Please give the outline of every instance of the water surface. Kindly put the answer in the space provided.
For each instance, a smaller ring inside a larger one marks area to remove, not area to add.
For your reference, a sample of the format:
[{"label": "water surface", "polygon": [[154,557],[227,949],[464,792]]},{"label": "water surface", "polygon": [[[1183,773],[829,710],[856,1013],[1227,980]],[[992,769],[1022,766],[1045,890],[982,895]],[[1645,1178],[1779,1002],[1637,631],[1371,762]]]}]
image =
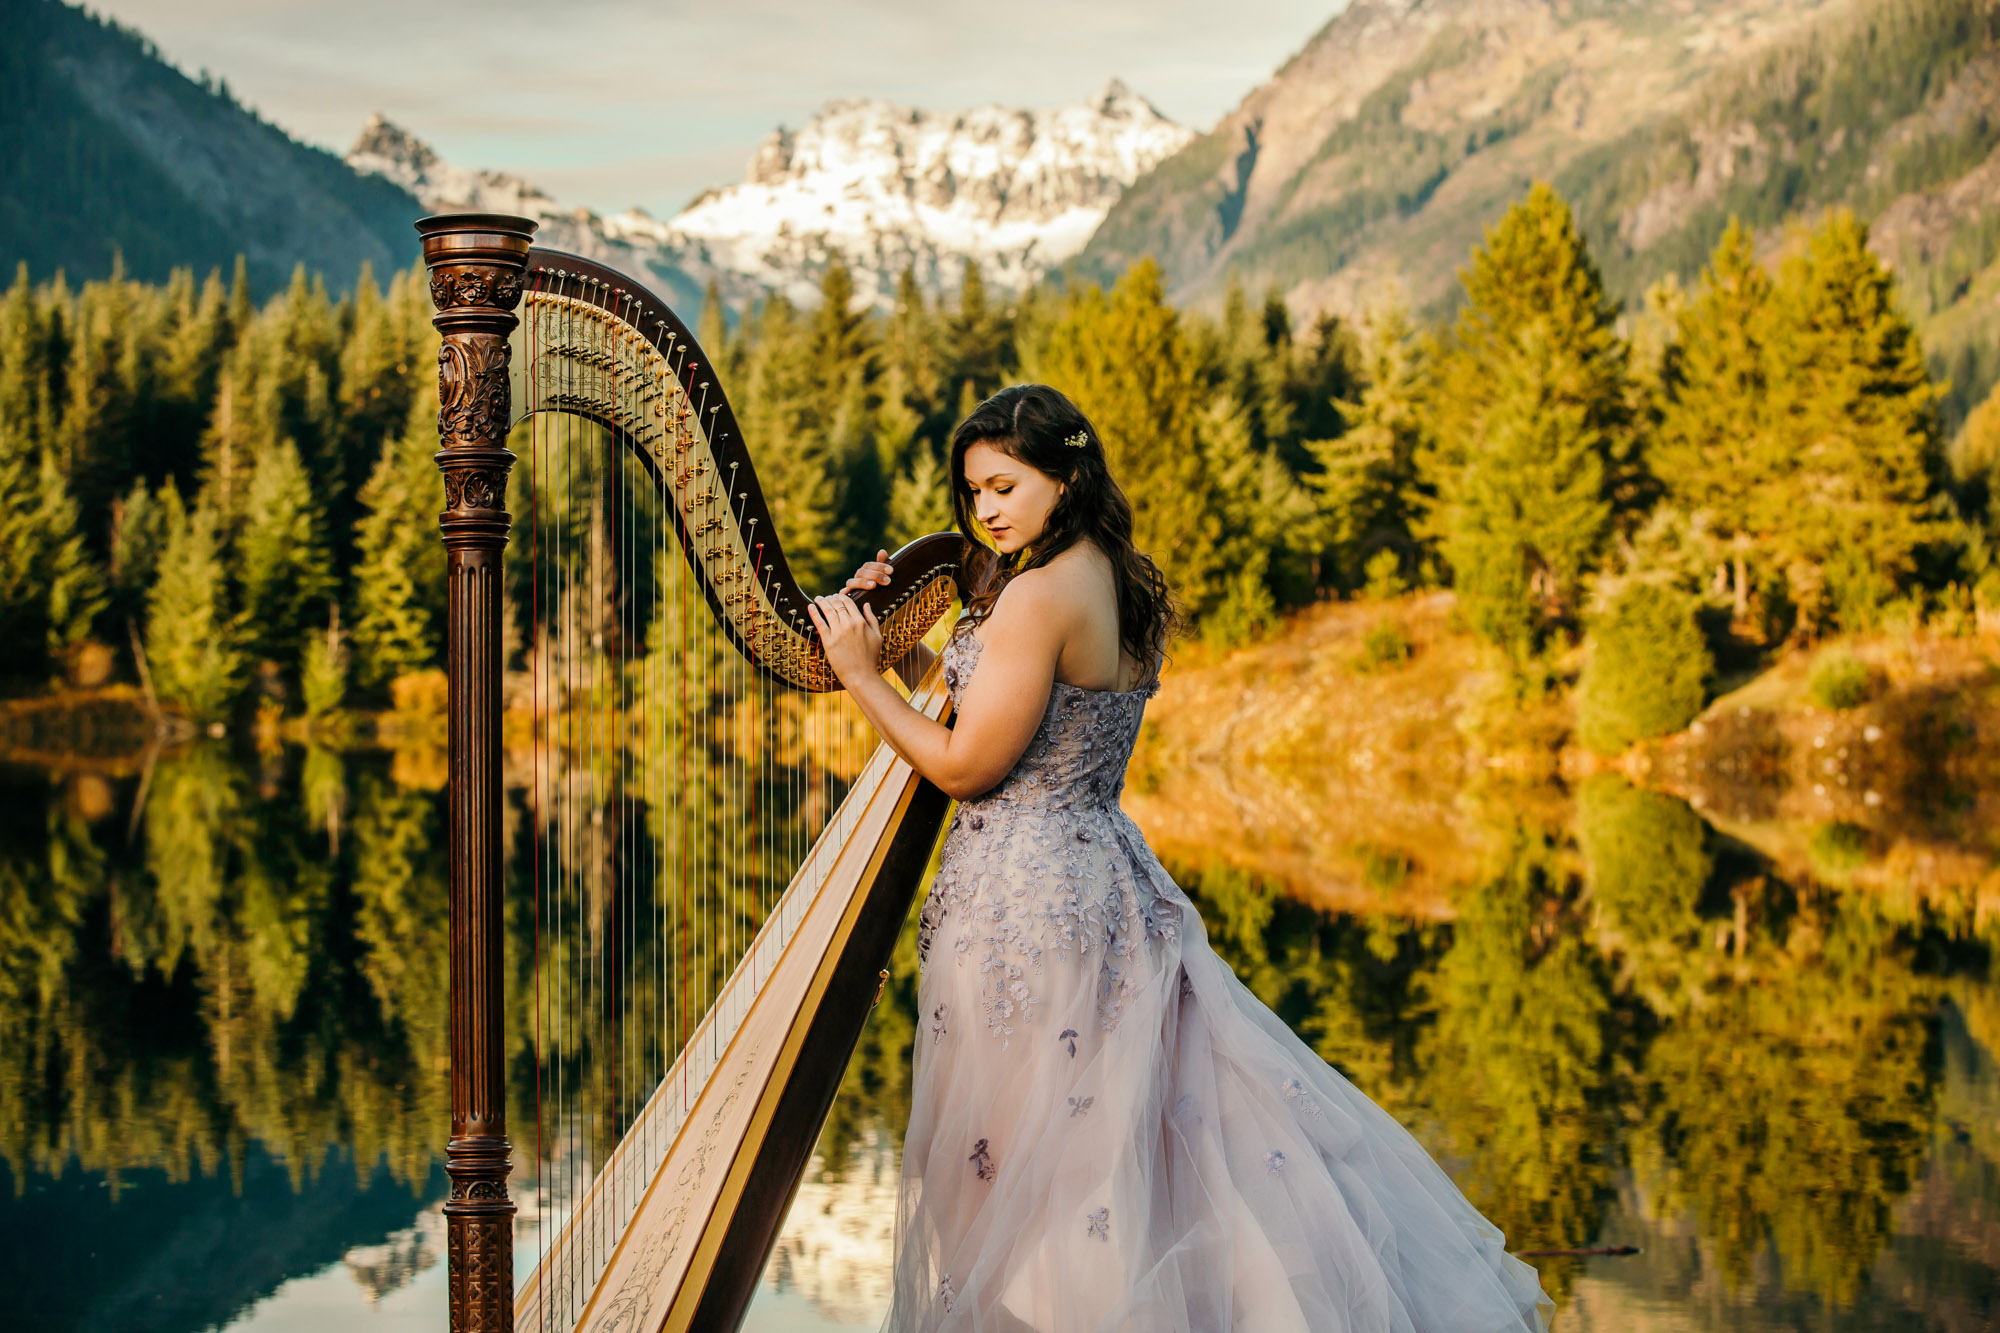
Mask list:
[{"label": "water surface", "polygon": [[[1468,793],[1483,825],[1483,866],[1441,910],[1404,905],[1386,866],[1377,908],[1325,913],[1234,867],[1227,847],[1176,864],[1221,954],[1305,1039],[1409,1125],[1520,1250],[1637,1246],[1636,1256],[1538,1258],[1564,1333],[1586,1330],[1979,1330],[2000,1323],[2000,1014],[1983,913],[1861,884],[1868,834],[1811,829],[1821,874],[1787,873],[1681,801],[1606,776],[1574,790]],[[0,1269],[21,1326],[47,1330],[443,1329],[444,828],[434,766],[384,754],[234,753],[217,744],[160,756],[140,771],[0,770]],[[887,1301],[894,1194],[914,1016],[914,941],[907,934],[748,1322],[757,1331],[875,1328]],[[520,1044],[510,1065],[510,1116],[522,1160],[534,1161],[533,1047]],[[524,1175],[523,1251],[535,1237],[534,1181]],[[532,936],[532,916],[509,923],[513,954]],[[1959,859],[1992,860],[1968,835]]]}]

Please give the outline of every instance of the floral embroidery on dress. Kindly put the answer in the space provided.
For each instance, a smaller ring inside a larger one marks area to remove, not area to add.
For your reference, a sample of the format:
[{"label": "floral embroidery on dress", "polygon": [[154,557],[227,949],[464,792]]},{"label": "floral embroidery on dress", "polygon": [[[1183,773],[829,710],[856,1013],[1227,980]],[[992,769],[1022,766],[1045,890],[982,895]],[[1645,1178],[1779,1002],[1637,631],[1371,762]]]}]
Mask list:
[{"label": "floral embroidery on dress", "polygon": [[1094,1096],[1088,1096],[1080,1098],[1072,1096],[1068,1098],[1071,1117],[1079,1117],[1084,1115],[1094,1103]]},{"label": "floral embroidery on dress", "polygon": [[1076,1044],[1075,1039],[1078,1034],[1075,1028],[1065,1028],[1058,1035],[1057,1041],[1066,1043],[1069,1056],[1074,1059],[1076,1052]]},{"label": "floral embroidery on dress", "polygon": [[951,1277],[948,1273],[941,1277],[937,1295],[947,1313],[952,1310],[956,1294]]},{"label": "floral embroidery on dress", "polygon": [[1203,1117],[1193,1114],[1194,1104],[1192,1095],[1183,1093],[1176,1100],[1171,1116],[1174,1121],[1189,1129],[1201,1123]]},{"label": "floral embroidery on dress", "polygon": [[1099,1207],[1088,1215],[1087,1236],[1101,1240],[1108,1240],[1108,1207]]},{"label": "floral embroidery on dress", "polygon": [[974,1164],[976,1177],[983,1181],[992,1181],[997,1173],[997,1168],[988,1150],[988,1139],[980,1138],[974,1146],[974,1150],[968,1159]]},{"label": "floral embroidery on dress", "polygon": [[942,1038],[946,1035],[947,1027],[946,1023],[947,1005],[941,1002],[935,1007],[932,1024],[932,1029],[934,1036],[934,1044],[941,1042]]},{"label": "floral embroidery on dress", "polygon": [[1309,1096],[1303,1084],[1297,1078],[1289,1078],[1282,1086],[1283,1095],[1287,1101],[1299,1101],[1301,1110],[1316,1118],[1320,1116],[1320,1110],[1316,1101]]},{"label": "floral embroidery on dress", "polygon": [[[1138,690],[1092,691],[1059,682],[1053,685],[1041,724],[1012,770],[992,789],[961,803],[946,836],[938,874],[919,918],[919,958],[928,961],[931,939],[950,920],[955,966],[977,965],[982,1019],[1004,1048],[1039,1012],[1045,958],[1060,963],[1101,953],[1096,1013],[1101,1030],[1115,1029],[1129,1000],[1154,973],[1159,943],[1177,938],[1187,900],[1130,854],[1145,841],[1117,805],[1125,764],[1158,679],[1155,671]],[[956,703],[976,670],[982,645],[971,633],[956,632],[944,650],[944,676]]]},{"label": "floral embroidery on dress", "polygon": [[1282,1151],[1273,1150],[1265,1154],[1264,1161],[1269,1171],[1274,1174],[1280,1172],[1286,1165],[1286,1156]]}]

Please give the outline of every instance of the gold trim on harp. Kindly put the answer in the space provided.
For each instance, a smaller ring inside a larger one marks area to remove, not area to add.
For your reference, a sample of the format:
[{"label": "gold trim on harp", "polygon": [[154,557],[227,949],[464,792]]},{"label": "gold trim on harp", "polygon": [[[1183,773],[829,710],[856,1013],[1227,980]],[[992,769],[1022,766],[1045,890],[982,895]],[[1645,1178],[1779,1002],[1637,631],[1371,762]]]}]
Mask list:
[{"label": "gold trim on harp", "polygon": [[[631,324],[587,299],[535,288],[522,301],[536,316],[522,320],[523,336],[532,339],[522,360],[531,370],[528,409],[571,412],[611,427],[633,444],[672,494],[675,520],[686,541],[689,559],[732,637],[754,661],[790,685],[816,693],[840,689],[815,637],[803,631],[774,603],[757,558],[757,533],[745,530],[737,509],[742,498],[727,482],[709,431],[709,414],[689,394],[668,354]],[[903,595],[882,618],[883,645],[879,665],[884,671],[900,661],[947,609],[956,591],[951,575],[942,571]]]}]

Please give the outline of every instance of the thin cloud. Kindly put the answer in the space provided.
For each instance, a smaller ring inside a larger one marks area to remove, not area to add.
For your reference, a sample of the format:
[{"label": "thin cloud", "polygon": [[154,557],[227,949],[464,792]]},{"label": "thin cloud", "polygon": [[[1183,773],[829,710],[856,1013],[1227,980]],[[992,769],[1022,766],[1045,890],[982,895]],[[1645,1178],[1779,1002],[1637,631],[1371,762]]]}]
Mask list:
[{"label": "thin cloud", "polygon": [[1219,22],[1212,0],[1097,0],[1089,5],[1027,0],[996,9],[989,0],[741,0],[728,6],[565,0],[561,6],[396,0],[98,0],[103,13],[150,36],[180,67],[223,76],[237,96],[300,137],[343,152],[372,112],[382,111],[462,166],[514,171],[565,201],[611,212],[635,204],[667,217],[704,189],[736,179],[760,138],[781,124],[796,126],[832,97],[876,97],[942,112],[984,104],[1044,106],[1080,99],[1116,75],[1184,125],[1205,129],[1294,53],[1346,0],[1271,0]]}]

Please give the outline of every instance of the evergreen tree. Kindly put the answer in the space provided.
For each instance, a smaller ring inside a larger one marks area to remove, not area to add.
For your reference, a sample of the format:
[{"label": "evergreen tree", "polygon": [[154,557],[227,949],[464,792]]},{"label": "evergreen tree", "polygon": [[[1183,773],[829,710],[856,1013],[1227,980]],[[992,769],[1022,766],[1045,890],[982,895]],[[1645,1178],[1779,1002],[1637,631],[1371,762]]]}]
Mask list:
[{"label": "evergreen tree", "polygon": [[717,281],[712,276],[705,287],[696,332],[697,339],[712,365],[723,377],[723,383],[736,384],[739,363],[740,342],[731,339],[728,322],[728,310],[722,298]]},{"label": "evergreen tree", "polygon": [[1701,520],[1717,544],[1717,556],[1729,562],[1731,591],[1738,619],[1747,613],[1750,577],[1748,563],[1758,545],[1754,497],[1770,484],[1777,462],[1769,402],[1770,346],[1773,335],[1772,283],[1756,260],[1753,234],[1733,218],[1712,256],[1699,295],[1684,307],[1679,318],[1673,370],[1667,378],[1653,465],[1669,502]]},{"label": "evergreen tree", "polygon": [[164,490],[164,531],[156,578],[147,598],[146,650],[154,687],[162,699],[180,705],[196,720],[220,719],[241,692],[247,675],[241,621],[230,611],[216,515],[204,495],[190,511],[171,487]]},{"label": "evergreen tree", "polygon": [[1611,533],[1616,503],[1637,503],[1639,488],[1629,418],[1628,351],[1613,327],[1614,311],[1564,201],[1540,183],[1491,230],[1463,276],[1467,296],[1440,382],[1437,441],[1424,460],[1438,499],[1425,529],[1439,538],[1473,624],[1524,667],[1550,629],[1573,615],[1583,578],[1594,568]]},{"label": "evergreen tree", "polygon": [[282,440],[258,457],[248,483],[243,526],[234,545],[234,561],[248,637],[245,646],[261,657],[288,663],[296,659],[310,618],[334,587],[332,567],[310,479],[291,441]]},{"label": "evergreen tree", "polygon": [[144,481],[138,481],[113,508],[109,571],[114,633],[121,635],[126,623],[137,624],[143,613],[146,595],[154,580],[164,531],[164,505],[160,496],[149,489]]},{"label": "evergreen tree", "polygon": [[331,603],[329,610],[329,624],[323,633],[316,631],[308,636],[300,671],[302,704],[308,717],[319,718],[338,710],[345,699],[348,683],[350,655],[340,624],[338,603]]},{"label": "evergreen tree", "polygon": [[949,481],[944,467],[927,447],[919,447],[912,455],[913,460],[907,470],[896,476],[892,485],[889,508],[888,539],[892,549],[926,534],[952,530],[953,522],[949,493]]},{"label": "evergreen tree", "polygon": [[351,636],[356,678],[362,686],[379,691],[399,674],[436,665],[442,645],[444,594],[441,566],[443,557],[435,526],[442,503],[441,481],[433,458],[437,439],[434,413],[420,400],[412,404],[404,431],[387,445],[358,497],[364,513],[356,527],[356,561],[353,580],[354,623]]},{"label": "evergreen tree", "polygon": [[1381,552],[1388,552],[1401,581],[1412,582],[1421,568],[1422,548],[1412,528],[1426,501],[1419,489],[1416,460],[1427,439],[1427,415],[1423,397],[1428,364],[1427,353],[1400,308],[1382,311],[1371,325],[1362,358],[1365,385],[1357,401],[1339,403],[1347,419],[1346,430],[1335,438],[1308,440],[1307,447],[1321,469],[1309,477],[1326,515],[1330,581],[1347,592],[1363,585],[1365,571]]},{"label": "evergreen tree", "polygon": [[746,342],[743,405],[739,410],[746,438],[758,442],[757,468],[788,563],[809,588],[828,586],[848,571],[840,567],[845,544],[841,521],[842,475],[827,441],[828,407],[820,396],[821,378],[813,357],[813,326],[781,295],[773,294],[759,306]]},{"label": "evergreen tree", "polygon": [[1782,266],[1777,285],[1777,320],[1770,385],[1776,442],[1769,479],[1755,490],[1752,521],[1770,536],[1773,557],[1782,563],[1805,627],[1869,627],[1878,608],[1911,580],[1920,548],[1947,535],[1928,502],[1940,478],[1933,409],[1939,391],[1928,375],[1919,336],[1898,308],[1890,274],[1867,248],[1867,229],[1844,210],[1831,215]]},{"label": "evergreen tree", "polygon": [[173,322],[157,371],[157,415],[151,424],[142,471],[149,479],[170,476],[192,477],[199,460],[199,444],[215,399],[217,381],[234,334],[230,321],[227,292],[218,273],[212,271],[196,293],[190,273],[183,269],[177,276],[185,279],[172,296]]},{"label": "evergreen tree", "polygon": [[[359,480],[367,475],[386,444],[401,430],[414,399],[424,397],[430,381],[426,373],[436,362],[437,337],[430,324],[428,292],[419,269],[394,274],[385,298],[379,291],[369,268],[364,265],[341,321],[347,329],[338,357],[337,434],[338,467],[343,477]],[[324,511],[327,531],[349,531],[358,511],[352,503]]]},{"label": "evergreen tree", "polygon": [[880,399],[876,430],[884,473],[902,482],[905,471],[918,465],[920,453],[933,453],[951,426],[942,417],[944,374],[938,332],[912,266],[906,266],[898,281],[895,305],[884,329],[879,357],[881,366]]},{"label": "evergreen tree", "polygon": [[45,296],[28,285],[23,274],[0,304],[0,645],[0,674],[37,674],[84,640],[105,600],[101,571],[85,546],[81,518],[59,461],[61,370],[64,363],[60,288]]},{"label": "evergreen tree", "polygon": [[875,549],[873,534],[884,532],[888,519],[889,477],[882,465],[874,432],[879,404],[875,396],[878,348],[868,310],[859,307],[851,269],[836,255],[823,276],[820,305],[813,315],[809,357],[817,383],[816,396],[825,415],[821,428],[829,461],[841,474],[839,548],[829,553],[838,574]]},{"label": "evergreen tree", "polygon": [[982,272],[976,260],[969,258],[965,261],[957,306],[945,320],[944,338],[951,384],[958,386],[960,401],[971,400],[958,414],[959,420],[969,414],[970,406],[998,391],[1004,384],[1013,336],[1012,322],[1003,306],[994,303],[988,293]]},{"label": "evergreen tree", "polygon": [[338,513],[352,483],[345,473],[334,388],[338,372],[339,319],[320,281],[308,279],[300,267],[288,291],[255,317],[233,346],[222,373],[208,431],[202,443],[202,485],[231,532],[242,516],[249,482],[257,460],[283,440],[291,440],[312,477],[313,490],[329,513]]},{"label": "evergreen tree", "polygon": [[[1188,344],[1179,315],[1166,301],[1161,271],[1152,261],[1143,261],[1129,269],[1109,294],[1094,285],[1066,298],[1050,322],[1022,352],[1026,377],[1052,385],[1072,398],[1099,431],[1113,473],[1135,505],[1135,543],[1159,564],[1177,594],[1197,617],[1219,605],[1227,592],[1220,549],[1224,533],[1220,506],[1197,428],[1206,399],[1195,352]],[[1219,439],[1210,452],[1231,446]]]},{"label": "evergreen tree", "polygon": [[1982,489],[1989,524],[1995,522],[1994,503],[2000,496],[2000,384],[1969,413],[1951,449],[1951,461],[1954,474],[1961,482],[1974,484]]}]

